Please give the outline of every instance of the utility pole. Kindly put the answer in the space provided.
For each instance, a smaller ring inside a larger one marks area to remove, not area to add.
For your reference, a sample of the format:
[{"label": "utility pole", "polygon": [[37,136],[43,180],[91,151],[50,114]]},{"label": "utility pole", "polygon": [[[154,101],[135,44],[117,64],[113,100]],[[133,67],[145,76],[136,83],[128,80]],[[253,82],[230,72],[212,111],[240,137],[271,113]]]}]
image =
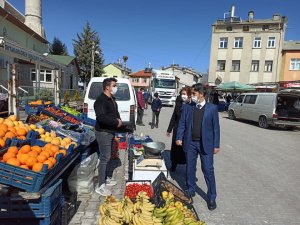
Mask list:
[{"label": "utility pole", "polygon": [[92,56],[91,71],[91,78],[95,77],[94,76],[94,65],[95,61],[94,63],[95,59],[95,44],[93,40],[92,45]]},{"label": "utility pole", "polygon": [[19,77],[19,73],[18,68],[16,64],[11,64],[10,67],[10,75],[8,83],[8,95],[9,99],[8,100],[9,106],[8,108],[9,114],[13,114],[19,116],[18,113],[18,108],[19,104],[18,99],[18,95]]}]

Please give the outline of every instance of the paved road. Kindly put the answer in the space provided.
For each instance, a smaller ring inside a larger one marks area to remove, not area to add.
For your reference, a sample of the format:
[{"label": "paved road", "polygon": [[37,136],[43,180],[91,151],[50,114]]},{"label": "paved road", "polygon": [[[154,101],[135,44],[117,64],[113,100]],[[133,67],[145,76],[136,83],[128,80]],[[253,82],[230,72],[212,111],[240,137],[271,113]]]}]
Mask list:
[{"label": "paved road", "polygon": [[[281,225],[300,224],[300,130],[288,131],[276,129],[260,129],[256,124],[238,121],[232,121],[227,118],[226,114],[220,112],[221,136],[221,151],[215,158],[215,170],[218,196],[217,201],[218,208],[212,212],[207,209],[206,204],[202,197],[198,194],[194,199],[194,205],[200,217],[206,221],[208,225],[221,224],[227,225],[260,224],[272,224]],[[170,118],[172,114],[173,108],[162,108],[159,127],[152,130],[148,124],[151,119],[151,112],[149,108],[145,113],[144,122],[147,126],[137,128],[137,133],[149,134],[156,141],[164,141],[167,145],[167,149],[170,149],[171,138],[167,138],[165,135]],[[183,187],[184,183],[185,170],[184,166],[180,166],[175,174],[170,174],[176,183]],[[197,166],[197,172],[199,191],[201,195],[206,191],[206,187],[200,167],[200,159]],[[164,155],[167,160],[169,153],[167,150]]]}]

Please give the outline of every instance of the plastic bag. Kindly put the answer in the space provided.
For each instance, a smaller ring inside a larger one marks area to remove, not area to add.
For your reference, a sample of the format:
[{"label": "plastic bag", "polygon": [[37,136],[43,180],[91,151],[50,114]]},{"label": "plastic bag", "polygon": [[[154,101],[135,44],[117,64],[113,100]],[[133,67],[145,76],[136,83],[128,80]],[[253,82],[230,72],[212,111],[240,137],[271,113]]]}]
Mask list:
[{"label": "plastic bag", "polygon": [[93,154],[89,156],[85,159],[79,164],[75,166],[75,167],[68,178],[68,182],[69,188],[71,192],[77,192],[80,194],[85,194],[89,193],[94,190],[94,184],[93,180],[95,175],[96,165],[97,165],[98,157],[97,153],[93,153]]}]

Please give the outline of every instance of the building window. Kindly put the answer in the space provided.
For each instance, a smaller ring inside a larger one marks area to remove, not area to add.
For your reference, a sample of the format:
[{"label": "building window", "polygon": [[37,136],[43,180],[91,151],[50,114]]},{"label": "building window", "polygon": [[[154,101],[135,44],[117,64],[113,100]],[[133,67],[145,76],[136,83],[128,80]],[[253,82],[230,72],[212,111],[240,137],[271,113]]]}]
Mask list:
[{"label": "building window", "polygon": [[[52,81],[52,71],[50,70],[40,70],[40,82],[46,82],[51,83]],[[31,81],[36,81],[36,73],[35,69],[32,69],[31,72]]]},{"label": "building window", "polygon": [[232,31],[232,26],[227,26],[226,29],[226,31]]},{"label": "building window", "polygon": [[249,31],[249,26],[245,25],[244,27],[243,25],[243,31],[247,31],[245,32]]},{"label": "building window", "polygon": [[218,60],[217,65],[217,70],[220,71],[225,71],[225,67],[226,61],[224,60]]},{"label": "building window", "polygon": [[265,72],[272,72],[273,61],[265,61]]},{"label": "building window", "polygon": [[147,78],[143,78],[143,83],[147,83]]},{"label": "building window", "polygon": [[269,37],[268,42],[268,48],[275,48],[275,37]]},{"label": "building window", "polygon": [[253,44],[253,48],[261,48],[261,37],[255,37],[254,40]]},{"label": "building window", "polygon": [[290,70],[300,70],[300,59],[298,58],[299,59],[293,58],[292,57],[290,64]]},{"label": "building window", "polygon": [[139,83],[139,78],[132,78],[132,81],[135,83]]},{"label": "building window", "polygon": [[233,60],[232,63],[231,71],[237,72],[240,71],[240,60]]},{"label": "building window", "polygon": [[258,72],[259,70],[259,61],[257,60],[252,60],[251,69],[252,72]]},{"label": "building window", "polygon": [[219,48],[227,48],[228,42],[228,38],[220,38]]},{"label": "building window", "polygon": [[243,46],[243,38],[241,37],[236,37],[234,40],[234,48],[242,48]]},{"label": "building window", "polygon": [[268,30],[269,29],[269,25],[263,25],[262,28],[262,30]]}]

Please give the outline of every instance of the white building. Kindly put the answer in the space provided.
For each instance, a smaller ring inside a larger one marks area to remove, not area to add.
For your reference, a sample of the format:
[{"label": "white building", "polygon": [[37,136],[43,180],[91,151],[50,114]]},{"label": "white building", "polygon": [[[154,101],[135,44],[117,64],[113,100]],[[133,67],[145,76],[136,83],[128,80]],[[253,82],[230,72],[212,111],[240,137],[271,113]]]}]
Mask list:
[{"label": "white building", "polygon": [[212,26],[212,35],[210,56],[209,77],[209,82],[215,82],[217,78],[223,82],[238,81],[242,83],[275,82],[279,80],[281,60],[281,53],[284,41],[287,18],[276,14],[275,13],[271,19],[254,19],[254,11],[249,11],[247,20],[241,20],[243,19],[234,15],[235,9],[232,5],[230,16],[216,21]]}]

